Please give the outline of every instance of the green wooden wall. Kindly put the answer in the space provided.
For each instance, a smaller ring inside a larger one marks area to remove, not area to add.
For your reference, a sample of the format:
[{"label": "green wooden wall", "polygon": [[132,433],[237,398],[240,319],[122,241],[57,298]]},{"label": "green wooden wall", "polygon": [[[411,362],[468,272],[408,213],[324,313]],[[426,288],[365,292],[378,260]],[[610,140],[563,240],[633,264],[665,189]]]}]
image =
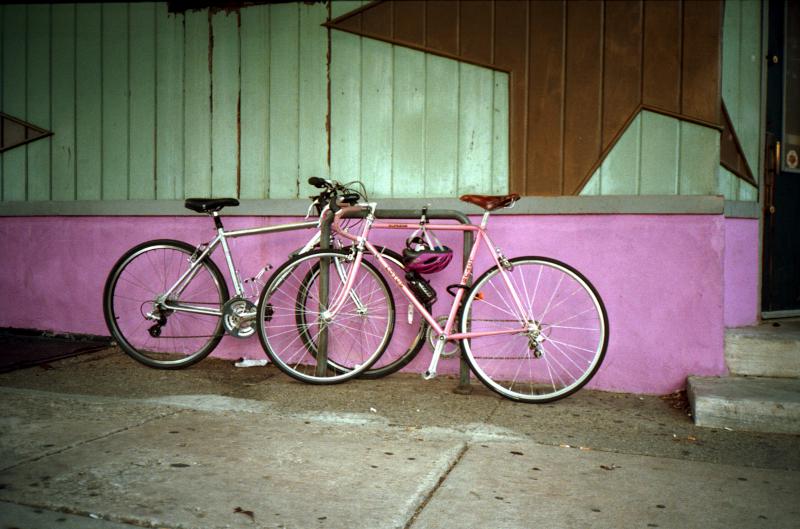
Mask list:
[{"label": "green wooden wall", "polygon": [[[761,118],[762,80],[762,64],[766,52],[762,52],[762,3],[758,0],[726,0],[723,24],[723,57],[722,96],[743,151],[754,177],[758,181],[761,174],[762,137],[764,126]],[[757,200],[757,189],[736,177],[722,166],[720,172],[720,192],[727,198],[735,197],[740,200]]]},{"label": "green wooden wall", "polygon": [[[634,119],[583,190],[582,195],[649,195],[653,194],[686,195],[722,195],[731,200],[757,200],[757,189],[734,175],[720,165],[720,132],[715,129],[687,122],[649,111],[643,111]],[[722,96],[753,174],[757,179],[760,172],[760,148],[762,127],[760,121],[761,97],[761,4],[760,0],[728,0],[725,4],[723,32]]]},{"label": "green wooden wall", "polygon": [[[246,199],[303,198],[311,192],[304,180],[313,175],[365,182],[373,197],[443,197],[466,193],[505,193],[508,189],[508,75],[448,59],[320,27],[323,22],[363,5],[362,1],[338,1],[328,4],[285,3],[244,8],[237,12],[190,11],[179,15],[168,14],[165,3],[58,4],[0,5],[0,109],[51,131],[55,135],[0,154],[0,197],[1,201],[143,200],[180,199],[189,196],[235,196]],[[644,110],[636,117],[584,189],[584,195],[723,194],[729,199],[756,200],[758,191],[719,166],[719,131]],[[760,174],[761,3],[757,0],[728,0],[724,6],[722,94],[754,175]]]},{"label": "green wooden wall", "polygon": [[[0,5],[1,108],[5,112],[55,132],[54,136],[3,153],[0,168],[3,201],[178,199],[190,196],[235,196],[246,199],[306,197],[311,191],[305,181],[313,175],[346,180],[362,179],[375,197],[451,196],[463,192],[504,192],[507,188],[508,75],[335,32],[331,34],[330,66],[328,31],[320,25],[327,20],[329,5],[297,2],[244,8],[237,12],[190,11],[177,15],[167,13],[166,3]],[[331,7],[334,16],[361,4],[337,1]]]}]

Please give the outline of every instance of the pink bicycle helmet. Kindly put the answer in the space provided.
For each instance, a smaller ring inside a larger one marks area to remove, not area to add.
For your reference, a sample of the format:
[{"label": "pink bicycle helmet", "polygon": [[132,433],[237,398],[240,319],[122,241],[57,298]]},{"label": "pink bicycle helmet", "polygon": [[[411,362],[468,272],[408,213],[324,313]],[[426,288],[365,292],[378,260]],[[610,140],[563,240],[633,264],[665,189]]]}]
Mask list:
[{"label": "pink bicycle helmet", "polygon": [[434,243],[425,231],[421,230],[425,237],[418,236],[416,231],[407,241],[406,247],[403,252],[403,259],[407,272],[415,272],[421,274],[431,274],[444,270],[452,259],[453,253],[449,247],[442,245],[437,239]]}]

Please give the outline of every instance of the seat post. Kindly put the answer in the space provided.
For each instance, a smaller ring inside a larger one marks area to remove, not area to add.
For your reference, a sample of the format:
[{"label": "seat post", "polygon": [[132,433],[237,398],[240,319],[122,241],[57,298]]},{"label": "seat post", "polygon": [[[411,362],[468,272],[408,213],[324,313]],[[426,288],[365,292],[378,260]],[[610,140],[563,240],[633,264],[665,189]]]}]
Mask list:
[{"label": "seat post", "polygon": [[486,228],[488,221],[489,217],[491,213],[489,210],[486,210],[483,215],[482,219],[481,224],[480,223],[481,228]]},{"label": "seat post", "polygon": [[224,229],[223,228],[223,226],[221,218],[218,211],[215,211],[211,213],[211,214],[214,220],[215,226],[218,230]]}]

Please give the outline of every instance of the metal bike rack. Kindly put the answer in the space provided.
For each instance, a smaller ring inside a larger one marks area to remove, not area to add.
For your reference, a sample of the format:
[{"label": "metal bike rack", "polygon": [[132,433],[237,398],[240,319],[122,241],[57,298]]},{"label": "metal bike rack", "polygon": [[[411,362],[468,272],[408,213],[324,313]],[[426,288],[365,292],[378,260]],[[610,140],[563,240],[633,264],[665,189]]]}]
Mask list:
[{"label": "metal bike rack", "polygon": [[[375,217],[381,219],[419,219],[423,213],[423,209],[376,209]],[[457,210],[427,209],[424,214],[428,219],[445,220],[455,220],[462,224],[472,224],[468,217],[462,212]],[[471,390],[468,365],[463,354],[459,354],[460,362],[459,384],[454,391],[460,394],[470,394]],[[327,333],[324,327],[320,331],[317,362],[317,376],[323,376],[320,370],[324,371],[324,367],[327,363]],[[329,213],[321,224],[321,238],[320,247],[328,250],[330,241],[330,229],[334,214]],[[472,231],[463,231],[462,273],[469,258],[474,240]],[[320,277],[320,304],[327,307],[327,273]],[[362,218],[366,215],[364,212],[344,214],[345,218]],[[471,285],[472,277],[467,278],[467,285]],[[325,292],[322,292],[323,283],[325,283]]]}]

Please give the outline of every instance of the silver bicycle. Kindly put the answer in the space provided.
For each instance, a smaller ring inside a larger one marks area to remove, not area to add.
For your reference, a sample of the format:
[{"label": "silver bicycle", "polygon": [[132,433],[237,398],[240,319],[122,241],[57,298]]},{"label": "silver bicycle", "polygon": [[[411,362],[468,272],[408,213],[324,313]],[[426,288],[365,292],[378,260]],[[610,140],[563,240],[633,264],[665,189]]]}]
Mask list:
[{"label": "silver bicycle", "polygon": [[[216,237],[198,246],[174,239],[161,239],[144,242],[130,249],[114,265],[106,281],[103,298],[104,315],[109,331],[121,349],[135,360],[153,368],[176,369],[191,366],[211,354],[226,333],[234,338],[247,339],[256,333],[254,302],[260,290],[259,277],[272,267],[264,266],[256,277],[242,280],[237,272],[229,239],[295,230],[314,229],[313,235],[289,257],[306,253],[320,246],[322,235],[320,219],[226,231],[220,213],[223,208],[239,205],[235,198],[195,198],[186,200],[185,206],[192,211],[209,215],[215,224]],[[356,375],[379,376],[386,374],[385,365],[420,348],[424,342],[426,327],[418,320],[404,329],[404,339],[390,344],[385,340],[381,352],[386,356],[369,372],[370,365],[359,358],[360,352],[350,352],[348,357],[330,359],[349,366],[360,365],[361,369],[345,373],[341,378],[349,378]],[[362,199],[364,194],[337,183],[333,183],[313,198],[307,219],[315,208],[317,215],[332,204],[350,205]],[[389,250],[382,248],[383,256],[402,272],[402,257]],[[220,248],[228,280],[212,258]],[[365,302],[355,294],[351,300],[356,310],[365,310]],[[345,263],[337,261],[334,267],[336,275],[346,277]],[[332,238],[328,246],[341,249],[338,239]],[[376,270],[375,282],[387,284]]]}]

